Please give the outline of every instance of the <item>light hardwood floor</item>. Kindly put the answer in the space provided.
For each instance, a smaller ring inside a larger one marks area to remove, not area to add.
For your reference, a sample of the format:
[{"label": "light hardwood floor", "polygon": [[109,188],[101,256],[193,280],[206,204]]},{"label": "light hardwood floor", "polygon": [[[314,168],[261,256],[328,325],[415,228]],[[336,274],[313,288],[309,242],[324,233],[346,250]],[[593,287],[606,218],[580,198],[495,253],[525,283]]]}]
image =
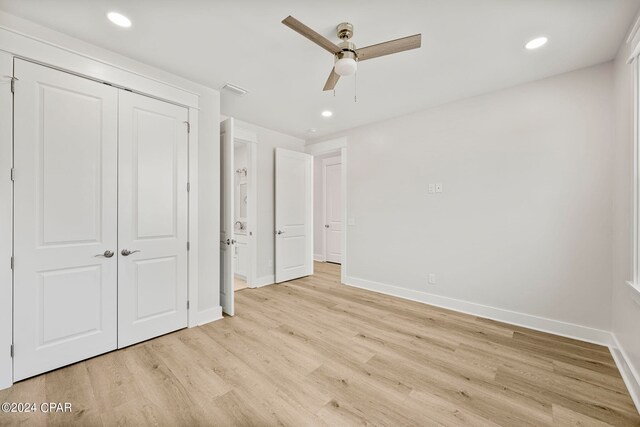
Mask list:
[{"label": "light hardwood floor", "polygon": [[236,316],[196,328],[184,330],[117,351],[15,384],[12,388],[0,392],[0,402],[72,402],[73,414],[0,414],[0,424],[107,425],[253,425],[257,426],[286,425],[297,426],[370,424],[375,425],[500,425],[504,426],[583,425],[640,425],[639,417],[607,348],[339,285],[339,265],[317,264],[315,276],[286,283],[236,293]]}]

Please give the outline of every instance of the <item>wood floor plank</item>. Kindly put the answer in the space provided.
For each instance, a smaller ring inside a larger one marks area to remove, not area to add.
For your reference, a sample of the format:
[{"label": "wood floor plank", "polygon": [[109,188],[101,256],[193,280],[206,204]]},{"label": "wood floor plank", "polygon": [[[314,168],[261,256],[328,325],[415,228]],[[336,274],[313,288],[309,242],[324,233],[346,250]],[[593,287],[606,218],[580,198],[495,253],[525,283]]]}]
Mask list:
[{"label": "wood floor plank", "polygon": [[317,263],[315,275],[290,282],[236,292],[236,316],[164,336],[17,383],[11,388],[0,392],[0,402],[26,402],[71,401],[75,412],[68,414],[0,414],[0,425],[137,425],[348,426],[357,425],[427,426],[431,425],[518,426],[640,425],[640,419],[607,347],[600,346],[359,289],[340,284],[339,266]]},{"label": "wood floor plank", "polygon": [[103,412],[117,408],[133,400],[137,400],[141,394],[135,381],[132,374],[127,367],[125,360],[130,349],[111,352],[102,356],[90,359],[85,362],[88,374],[99,409]]},{"label": "wood floor plank", "polygon": [[63,426],[69,423],[84,425],[98,425],[100,422],[100,409],[95,399],[94,392],[88,373],[86,364],[81,363],[72,365],[64,370],[58,370],[47,373],[45,377],[46,382],[45,386],[46,398],[45,403],[71,403],[74,410],[70,413],[50,412],[47,419],[48,425],[58,425]]}]

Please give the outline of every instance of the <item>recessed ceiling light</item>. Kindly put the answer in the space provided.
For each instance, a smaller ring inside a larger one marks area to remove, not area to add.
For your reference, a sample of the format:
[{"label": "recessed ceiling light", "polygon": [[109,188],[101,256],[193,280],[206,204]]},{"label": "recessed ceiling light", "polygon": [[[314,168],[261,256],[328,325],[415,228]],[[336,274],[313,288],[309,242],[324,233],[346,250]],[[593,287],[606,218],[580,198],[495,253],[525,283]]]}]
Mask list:
[{"label": "recessed ceiling light", "polygon": [[326,110],[321,113],[323,117],[330,117],[334,114],[331,111],[327,110]]},{"label": "recessed ceiling light", "polygon": [[529,41],[525,46],[526,49],[531,50],[541,47],[546,44],[548,40],[547,37],[538,37]]},{"label": "recessed ceiling light", "polygon": [[118,26],[127,28],[131,26],[131,22],[130,19],[123,15],[119,13],[115,12],[109,12],[107,15],[108,19],[113,23]]},{"label": "recessed ceiling light", "polygon": [[307,132],[312,133],[316,133],[318,129],[316,128],[311,128],[307,130],[309,131]]}]

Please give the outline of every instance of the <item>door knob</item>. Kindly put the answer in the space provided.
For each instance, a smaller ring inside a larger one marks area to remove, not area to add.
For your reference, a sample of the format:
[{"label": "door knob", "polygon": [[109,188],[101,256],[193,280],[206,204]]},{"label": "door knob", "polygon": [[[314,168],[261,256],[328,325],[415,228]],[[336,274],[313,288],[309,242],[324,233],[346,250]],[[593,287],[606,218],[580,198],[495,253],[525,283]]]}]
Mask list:
[{"label": "door knob", "polygon": [[109,250],[107,250],[102,254],[95,255],[95,257],[100,257],[111,258],[114,254],[114,252]]},{"label": "door knob", "polygon": [[327,224],[325,224],[325,228],[329,228],[330,226]]},{"label": "door knob", "polygon": [[127,249],[123,249],[121,252],[122,255],[124,256],[128,256],[135,253],[140,252],[141,252],[140,250],[136,250],[130,251]]},{"label": "door knob", "polygon": [[279,235],[284,234],[284,231],[280,230],[279,230],[275,233]]}]

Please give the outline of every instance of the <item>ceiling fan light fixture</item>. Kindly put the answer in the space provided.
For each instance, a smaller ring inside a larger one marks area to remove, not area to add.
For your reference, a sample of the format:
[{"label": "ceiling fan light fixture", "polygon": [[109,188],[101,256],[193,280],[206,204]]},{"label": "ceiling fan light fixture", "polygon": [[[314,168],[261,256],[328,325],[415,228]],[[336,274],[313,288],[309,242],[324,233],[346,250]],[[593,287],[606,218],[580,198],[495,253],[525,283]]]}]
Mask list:
[{"label": "ceiling fan light fixture", "polygon": [[348,57],[344,57],[337,60],[334,65],[336,73],[341,76],[348,76],[352,75],[356,72],[357,68],[357,63],[355,59]]}]

